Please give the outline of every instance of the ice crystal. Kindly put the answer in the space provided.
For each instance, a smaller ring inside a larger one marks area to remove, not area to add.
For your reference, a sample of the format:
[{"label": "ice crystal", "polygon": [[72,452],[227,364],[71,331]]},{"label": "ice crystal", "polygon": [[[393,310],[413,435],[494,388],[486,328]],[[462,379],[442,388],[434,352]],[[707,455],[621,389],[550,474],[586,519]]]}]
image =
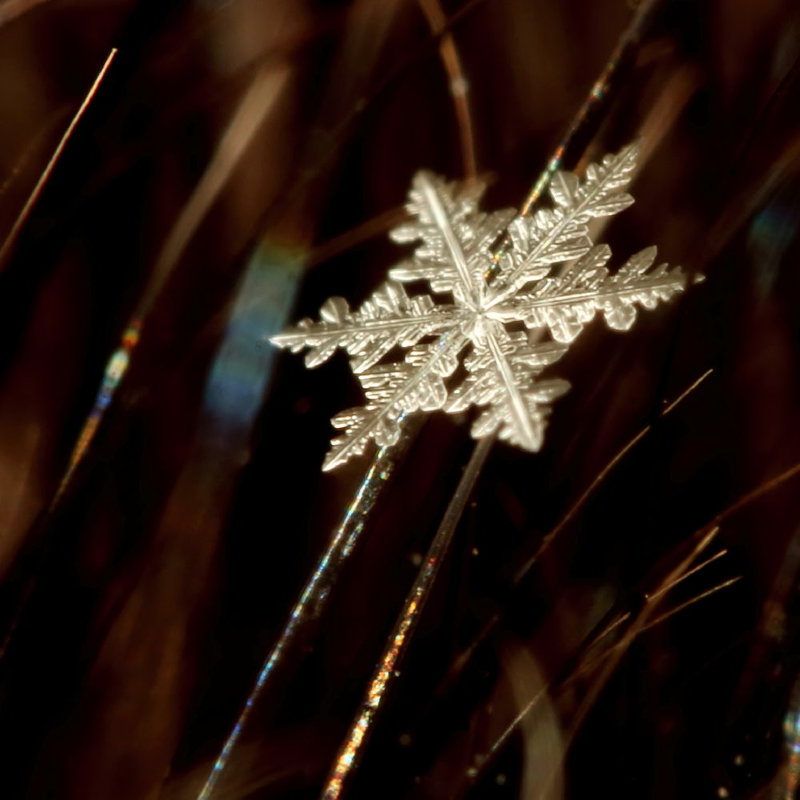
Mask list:
[{"label": "ice crystal", "polygon": [[[479,409],[471,431],[475,439],[491,435],[532,452],[541,448],[548,405],[570,387],[564,380],[538,378],[546,367],[559,359],[598,310],[612,329],[627,331],[636,319],[637,305],[650,309],[684,289],[687,278],[679,268],[652,267],[657,252],[654,246],[637,253],[613,273],[606,268],[611,249],[593,243],[588,226],[592,219],[614,215],[634,202],[624,190],[632,175],[637,157],[636,144],[589,166],[583,180],[568,172],[556,172],[549,187],[554,206],[524,217],[507,210],[486,214],[476,208],[484,187],[475,182],[461,187],[424,171],[415,175],[407,206],[411,221],[393,230],[390,236],[399,243],[420,242],[411,258],[390,269],[389,279],[355,311],[341,297],[332,297],[322,306],[318,323],[307,318],[271,341],[294,352],[307,348],[306,365],[312,368],[327,360],[338,347],[346,350],[366,395],[366,405],[336,414],[331,423],[343,432],[334,439],[323,468],[329,470],[362,453],[371,439],[383,447],[397,442],[404,414],[420,411],[462,412],[473,406]],[[426,281],[432,294],[408,294],[403,284]],[[493,260],[492,246],[507,232],[506,245]],[[398,347],[406,350],[402,360],[392,359]]]}]

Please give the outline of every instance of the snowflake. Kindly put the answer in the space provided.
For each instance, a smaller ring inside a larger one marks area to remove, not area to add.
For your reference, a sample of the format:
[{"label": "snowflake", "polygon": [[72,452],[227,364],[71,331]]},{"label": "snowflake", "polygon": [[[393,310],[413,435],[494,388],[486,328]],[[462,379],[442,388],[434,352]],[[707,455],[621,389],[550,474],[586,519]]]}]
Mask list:
[{"label": "snowflake", "polygon": [[[461,412],[475,405],[479,410],[471,430],[474,439],[492,435],[532,452],[541,448],[549,404],[570,387],[566,380],[538,378],[546,367],[559,359],[598,310],[611,328],[625,332],[634,324],[638,304],[650,309],[684,289],[688,280],[680,268],[652,267],[657,252],[654,246],[637,253],[614,273],[605,268],[612,252],[606,244],[594,245],[588,226],[592,219],[615,215],[634,201],[624,190],[632,175],[638,152],[635,144],[588,167],[583,182],[569,172],[556,172],[549,187],[554,206],[522,218],[510,209],[486,214],[476,209],[484,187],[477,183],[460,186],[423,171],[415,176],[406,209],[413,221],[392,230],[391,237],[400,244],[422,240],[411,258],[390,269],[389,279],[354,312],[341,297],[332,297],[321,307],[319,323],[306,319],[270,341],[295,352],[310,347],[305,359],[308,368],[324,363],[339,347],[346,350],[368,400],[365,406],[342,411],[331,422],[343,433],[334,440],[322,469],[329,470],[362,453],[371,439],[382,447],[396,444],[405,415],[419,411]],[[408,294],[403,284],[427,281],[432,294]],[[504,233],[507,237],[499,258],[493,258],[492,247]],[[401,360],[393,358],[398,347],[406,350]]]}]

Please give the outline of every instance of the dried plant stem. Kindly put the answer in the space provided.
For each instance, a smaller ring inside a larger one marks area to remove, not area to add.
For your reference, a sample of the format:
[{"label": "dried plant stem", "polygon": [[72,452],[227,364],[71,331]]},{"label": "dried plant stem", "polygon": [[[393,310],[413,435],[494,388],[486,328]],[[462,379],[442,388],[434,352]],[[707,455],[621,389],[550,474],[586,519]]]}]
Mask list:
[{"label": "dried plant stem", "polygon": [[[542,540],[534,555],[526,561],[516,575],[517,583],[531,569],[533,565],[549,547],[553,541],[564,529],[613,470],[624,458],[653,428],[652,423],[642,428],[637,434],[622,447],[596,476],[574,504],[569,509],[556,525]],[[659,414],[659,419],[663,419],[668,415],[706,380],[712,373],[714,369],[709,369],[700,376],[691,384],[676,398],[665,406]]]},{"label": "dried plant stem", "polygon": [[[716,559],[719,553],[694,567],[690,566],[715,538],[723,522],[745,507],[778,488],[800,474],[799,462],[756,487],[720,512],[706,525],[695,532],[687,542],[696,542],[690,554],[675,568],[669,572],[661,583],[649,596],[651,602],[647,602],[626,631],[622,639],[592,661],[581,666],[567,679],[566,684],[583,672],[609,659],[600,675],[586,694],[572,723],[570,733],[566,740],[567,747],[605,684],[636,637],[696,603],[741,580],[741,575],[730,578],[651,620],[652,615],[662,598],[668,590]],[[475,771],[473,778],[477,779],[505,743],[545,694],[548,687],[544,687],[526,705],[503,732],[479,759],[481,768]],[[597,638],[595,643],[632,616],[629,612],[616,621]],[[557,775],[558,765],[554,765],[552,774]]]},{"label": "dried plant stem", "polygon": [[[20,233],[51,176],[57,163],[79,123],[94,98],[112,63],[117,54],[118,50],[114,47],[110,52],[83,101],[61,138],[56,148],[19,214],[16,219],[0,250],[0,271],[5,268],[10,254],[18,238]],[[2,19],[0,7],[0,25]]]},{"label": "dried plant stem", "polygon": [[[479,759],[480,767],[470,773],[473,781],[477,780],[491,764],[493,759],[502,749],[505,744],[540,702],[552,686],[548,685],[541,688],[525,705],[487,750]],[[635,634],[633,638],[659,625],[698,602],[742,580],[740,575],[718,584],[673,608],[642,626]],[[593,669],[620,649],[627,648],[631,642],[627,639],[611,646],[593,660],[577,668],[562,684],[566,686],[573,682],[582,674]],[[628,612],[615,622],[614,627],[630,618],[631,614]],[[677,585],[690,575],[688,573],[675,581],[672,585]],[[603,635],[609,633],[613,628],[607,628]],[[694,573],[703,564],[689,572]],[[703,563],[708,564],[712,558]]]},{"label": "dried plant stem", "polygon": [[466,78],[456,44],[446,17],[438,0],[417,0],[429,24],[434,35],[440,37],[439,51],[444,69],[449,79],[449,89],[452,97],[458,127],[465,179],[474,180],[477,173],[477,164],[474,129],[469,102],[469,84]]},{"label": "dried plant stem", "polygon": [[649,630],[663,623],[672,617],[692,606],[696,603],[714,594],[739,582],[743,576],[736,576],[720,583],[682,603],[643,625],[640,632]]},{"label": "dried plant stem", "polygon": [[403,207],[396,207],[375,216],[363,223],[329,239],[313,249],[308,260],[308,267],[311,268],[328,260],[376,236],[384,234],[408,217]]},{"label": "dried plant stem", "polygon": [[[644,595],[644,599],[649,602],[655,598],[670,591],[673,588],[704,569],[705,567],[723,557],[727,554],[728,550],[723,548],[712,556],[706,559],[682,575],[673,582],[669,584],[662,584],[657,591]],[[615,619],[598,634],[587,647],[586,650],[590,651],[631,617],[631,612],[629,611],[620,615]],[[700,597],[694,599],[701,599]]]},{"label": "dried plant stem", "polygon": [[[600,674],[587,691],[572,721],[571,729],[566,737],[561,756],[550,767],[549,775],[543,777],[542,796],[547,796],[551,783],[559,773],[566,753],[572,740],[586,715],[632,641],[644,630],[647,621],[658,601],[646,605],[636,617],[627,631],[623,640],[604,654],[608,659]],[[547,687],[543,687],[521,711],[487,751],[486,757],[481,759],[481,764],[484,768],[541,699],[547,691]],[[666,576],[665,583],[674,583],[679,581],[681,576],[698,555],[712,542],[719,528],[714,527],[706,533],[688,556]]]},{"label": "dried plant stem", "polygon": [[394,679],[398,676],[398,668],[411,642],[418,620],[428,598],[443,560],[450,546],[455,531],[494,441],[492,436],[477,443],[425,557],[422,566],[391,632],[356,717],[338,754],[321,796],[325,800],[335,800],[341,796],[345,783],[357,766],[364,746],[380,708]]},{"label": "dried plant stem", "polygon": [[[552,530],[544,537],[536,551],[517,572],[514,579],[515,584],[519,583],[531,569],[545,551],[613,470],[624,458],[653,428],[653,424],[649,424],[642,429],[618,451],[598,474]],[[468,648],[456,659],[447,679],[448,684],[461,672],[481,643],[485,641],[500,621],[500,614],[495,614],[486,623]],[[714,370],[709,369],[698,378],[677,397],[665,406],[659,415],[662,419],[670,413],[705,381]]]},{"label": "dried plant stem", "polygon": [[[657,590],[655,594],[656,598],[653,602],[647,603],[634,618],[618,648],[613,648],[599,675],[582,697],[582,701],[571,721],[570,729],[566,738],[560,761],[562,762],[572,741],[603,688],[616,669],[620,661],[634,639],[642,632],[659,603],[661,596]],[[662,585],[670,585],[675,583],[688,571],[695,560],[714,540],[720,528],[716,526],[705,528],[703,534],[687,556],[682,559],[678,565],[671,570],[665,578]],[[545,779],[548,785],[562,765],[560,763],[552,766],[550,775]]]}]

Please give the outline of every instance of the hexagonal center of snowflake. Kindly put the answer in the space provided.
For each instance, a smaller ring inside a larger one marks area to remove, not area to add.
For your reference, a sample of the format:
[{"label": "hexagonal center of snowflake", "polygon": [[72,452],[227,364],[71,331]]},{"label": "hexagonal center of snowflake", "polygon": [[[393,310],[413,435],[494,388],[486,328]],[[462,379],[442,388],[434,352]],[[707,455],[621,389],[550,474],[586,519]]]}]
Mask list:
[{"label": "hexagonal center of snowflake", "polygon": [[478,306],[470,309],[468,329],[464,332],[471,340],[483,342],[490,337],[496,337],[502,333],[504,329],[502,324],[491,317],[489,309]]}]

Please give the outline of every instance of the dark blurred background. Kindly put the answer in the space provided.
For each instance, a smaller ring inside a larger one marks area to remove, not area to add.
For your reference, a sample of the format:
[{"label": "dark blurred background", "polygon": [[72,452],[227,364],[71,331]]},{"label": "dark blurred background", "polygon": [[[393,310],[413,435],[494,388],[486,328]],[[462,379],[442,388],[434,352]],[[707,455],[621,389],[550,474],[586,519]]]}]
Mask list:
[{"label": "dark blurred background", "polygon": [[[662,0],[631,28],[638,7],[624,0],[194,0],[1,0],[0,22],[0,600],[3,646],[0,667],[1,797],[98,800],[195,797],[299,591],[369,464],[370,454],[333,474],[320,473],[333,414],[361,400],[343,356],[314,371],[265,340],[336,293],[360,303],[404,252],[384,235],[399,218],[411,176],[423,166],[457,179],[474,166],[490,183],[485,207],[519,206],[628,30],[612,82],[569,142],[565,163],[571,169],[642,136],[644,157],[632,191],[638,201],[606,230],[616,262],[654,242],[664,259],[706,276],[680,300],[643,314],[625,336],[594,322],[553,371],[573,384],[554,409],[544,450],[536,456],[496,445],[479,479],[397,682],[348,790],[353,798],[792,798],[798,776],[800,641],[798,599],[800,483],[789,471],[800,461],[800,238],[800,8],[794,0]],[[472,449],[465,420],[434,413],[424,425],[372,513],[358,548],[341,570],[320,625],[279,671],[256,706],[219,788],[218,798],[316,798],[400,606]],[[523,571],[543,540],[620,449],[647,424],[651,427],[575,512],[545,553]],[[116,53],[29,213],[20,213],[113,47]],[[719,515],[720,530],[689,565],[701,567],[670,589],[668,580]],[[468,87],[466,108],[452,91],[453,49]],[[660,591],[663,597],[640,631],[625,627]],[[708,370],[714,370],[665,418],[661,409]]]}]

